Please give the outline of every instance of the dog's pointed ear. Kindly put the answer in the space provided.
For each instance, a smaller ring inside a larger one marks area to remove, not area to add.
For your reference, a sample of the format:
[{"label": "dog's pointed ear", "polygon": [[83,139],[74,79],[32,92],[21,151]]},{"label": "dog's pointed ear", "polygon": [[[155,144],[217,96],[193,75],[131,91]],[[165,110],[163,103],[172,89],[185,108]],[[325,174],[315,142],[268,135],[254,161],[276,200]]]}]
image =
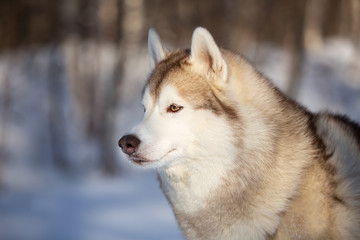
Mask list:
[{"label": "dog's pointed ear", "polygon": [[164,59],[165,55],[164,50],[161,43],[160,38],[157,33],[154,29],[150,29],[148,35],[148,46],[149,58],[150,68],[153,69],[160,61]]},{"label": "dog's pointed ear", "polygon": [[212,71],[217,76],[224,81],[226,81],[228,73],[227,65],[219,49],[210,33],[206,29],[199,27],[195,29],[192,37],[191,50],[191,55],[190,60],[194,65],[201,66],[207,71]]}]

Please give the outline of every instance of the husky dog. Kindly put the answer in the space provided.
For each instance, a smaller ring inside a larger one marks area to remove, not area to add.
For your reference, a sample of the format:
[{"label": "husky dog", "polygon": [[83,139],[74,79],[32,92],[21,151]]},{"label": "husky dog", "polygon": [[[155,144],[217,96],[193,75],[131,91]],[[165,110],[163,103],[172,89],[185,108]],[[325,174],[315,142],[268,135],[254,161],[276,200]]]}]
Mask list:
[{"label": "husky dog", "polygon": [[346,117],[325,113],[313,114],[281,93],[273,84],[241,56],[218,47],[208,31],[199,27],[194,31],[190,49],[165,52],[155,30],[149,30],[149,52],[152,71],[143,91],[144,120],[129,133],[119,140],[119,145],[130,160],[140,166],[157,168],[160,185],[173,209],[178,222],[187,239],[360,239],[360,127]]}]

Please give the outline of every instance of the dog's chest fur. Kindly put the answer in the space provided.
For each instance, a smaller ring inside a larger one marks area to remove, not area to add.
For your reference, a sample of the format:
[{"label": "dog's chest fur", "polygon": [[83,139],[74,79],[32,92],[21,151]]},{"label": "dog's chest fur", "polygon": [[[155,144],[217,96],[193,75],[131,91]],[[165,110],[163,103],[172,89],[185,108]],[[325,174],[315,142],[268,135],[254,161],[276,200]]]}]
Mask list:
[{"label": "dog's chest fur", "polygon": [[[273,173],[268,172],[268,177],[263,178],[263,182],[255,183],[251,186],[244,187],[241,182],[236,179],[237,175],[235,171],[214,171],[204,168],[204,172],[195,172],[190,168],[183,166],[179,166],[163,170],[159,169],[158,174],[162,190],[172,206],[181,228],[188,239],[239,239],[240,235],[244,239],[304,239],[317,235],[319,239],[325,239],[330,236],[335,236],[330,231],[329,234],[324,233],[324,229],[331,229],[331,212],[330,208],[334,207],[328,199],[331,189],[331,183],[326,181],[328,172],[320,164],[316,163],[304,167],[304,174],[299,173],[297,179],[289,179],[288,184],[280,183],[281,179],[274,177],[281,174],[281,170],[272,169]],[[314,185],[316,178],[323,180]]]}]

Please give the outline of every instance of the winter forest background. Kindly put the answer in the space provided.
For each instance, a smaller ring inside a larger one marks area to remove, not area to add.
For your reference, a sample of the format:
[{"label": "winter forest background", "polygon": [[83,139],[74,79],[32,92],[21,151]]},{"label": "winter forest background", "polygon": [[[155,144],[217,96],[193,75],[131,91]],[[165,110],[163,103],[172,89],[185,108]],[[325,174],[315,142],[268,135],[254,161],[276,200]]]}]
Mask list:
[{"label": "winter forest background", "polygon": [[296,99],[313,111],[326,110],[349,115],[353,120],[360,121],[360,0],[241,0],[210,1],[192,0],[33,0],[1,0],[0,5],[0,240],[55,239],[79,240],[86,239],[182,239],[171,210],[161,193],[153,170],[140,171],[123,160],[117,145],[117,140],[141,118],[142,112],[140,101],[142,86],[149,72],[147,54],[147,32],[150,27],[155,28],[168,48],[189,47],[192,32],[196,26],[203,26],[211,32],[220,46],[243,54],[291,98]]}]

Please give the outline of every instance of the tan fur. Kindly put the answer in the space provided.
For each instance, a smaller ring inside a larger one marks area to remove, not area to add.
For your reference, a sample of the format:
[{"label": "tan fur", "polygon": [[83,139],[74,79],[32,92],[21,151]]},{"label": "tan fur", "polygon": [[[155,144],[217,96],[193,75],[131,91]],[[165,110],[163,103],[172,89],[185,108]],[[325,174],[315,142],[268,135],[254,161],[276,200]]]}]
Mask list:
[{"label": "tan fur", "polygon": [[[341,117],[324,113],[314,115],[298,104],[289,99],[278,90],[250,64],[243,57],[221,49],[222,56],[227,65],[227,81],[217,81],[219,68],[205,73],[192,62],[189,51],[178,50],[171,53],[156,66],[145,88],[152,93],[155,102],[166,86],[174,87],[180,96],[193,105],[194,110],[209,111],[210,115],[228,123],[231,134],[227,137],[229,149],[234,149],[235,153],[223,159],[211,159],[205,164],[194,156],[185,163],[170,167],[163,167],[158,170],[161,186],[171,205],[181,228],[187,239],[360,239],[360,159],[359,126]],[[219,176],[220,184],[210,188],[201,195],[191,194],[197,185],[206,183],[206,166]],[[219,173],[214,170],[221,164],[225,164],[223,172]],[[198,125],[198,132],[206,131],[206,126]],[[204,179],[200,180],[203,172]]]}]

